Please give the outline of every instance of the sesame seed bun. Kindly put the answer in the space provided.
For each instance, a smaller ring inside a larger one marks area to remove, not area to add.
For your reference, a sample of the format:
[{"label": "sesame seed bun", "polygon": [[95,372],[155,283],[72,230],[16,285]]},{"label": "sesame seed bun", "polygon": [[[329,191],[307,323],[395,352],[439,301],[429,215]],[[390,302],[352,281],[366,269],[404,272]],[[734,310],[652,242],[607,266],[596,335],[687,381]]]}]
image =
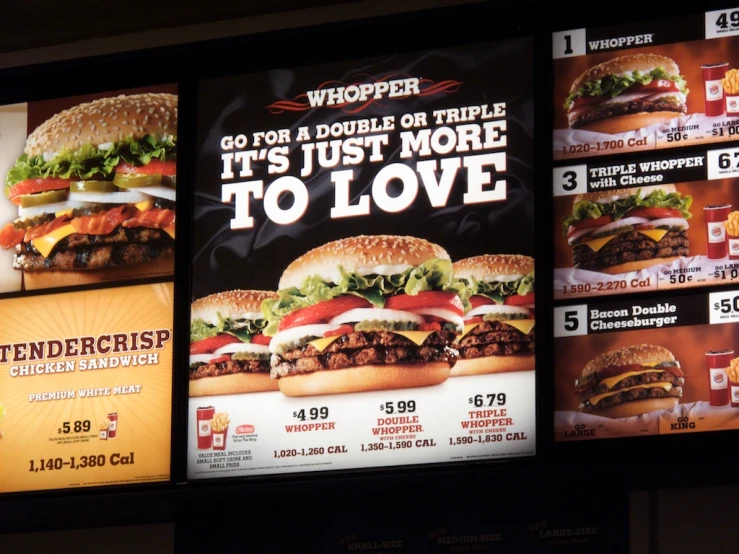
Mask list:
[{"label": "sesame seed bun", "polygon": [[[417,266],[433,258],[450,260],[448,253],[440,246],[416,237],[387,235],[362,235],[333,241],[313,249],[296,259],[284,270],[279,283],[279,288],[300,287],[305,278],[316,275],[328,282],[335,282],[340,278],[339,265],[347,272],[361,272],[366,269],[371,274],[375,268],[382,270],[382,266]],[[392,273],[398,272],[392,267]]]},{"label": "sesame seed bun", "polygon": [[672,352],[661,346],[649,344],[641,344],[627,347],[612,351],[607,352],[598,356],[586,364],[582,372],[582,376],[585,377],[596,372],[600,369],[610,366],[644,365],[650,363],[658,363],[668,361],[676,361]]},{"label": "sesame seed bun", "polygon": [[258,290],[231,290],[210,295],[194,301],[191,306],[191,320],[200,319],[207,321],[217,322],[219,312],[224,318],[233,314],[254,313],[261,312],[261,304],[263,300],[278,298],[277,292]]},{"label": "sesame seed bun", "polygon": [[271,378],[268,372],[240,372],[240,373],[211,377],[206,377],[198,379],[193,379],[189,381],[189,397],[214,396],[274,391],[278,391],[279,389],[277,381]]},{"label": "sesame seed bun", "polygon": [[614,58],[596,65],[587,70],[575,79],[571,87],[570,92],[575,92],[583,85],[588,82],[604,78],[610,75],[631,72],[637,70],[641,72],[647,72],[659,67],[665,70],[668,75],[679,75],[679,67],[673,59],[665,56],[654,54],[635,54]]},{"label": "sesame seed bun", "polygon": [[178,100],[176,95],[164,93],[146,93],[103,98],[81,104],[58,113],[37,127],[28,137],[24,152],[30,156],[58,152],[65,149],[75,151],[85,144],[91,143],[95,145],[120,141],[126,138],[140,139],[149,134],[159,139],[166,135],[177,135],[178,113]]},{"label": "sesame seed bun", "polygon": [[452,377],[507,372],[526,371],[535,370],[535,355],[531,355],[512,355],[490,356],[474,358],[459,358],[452,367],[451,374]]},{"label": "sesame seed bun", "polygon": [[618,189],[607,189],[586,193],[579,194],[574,197],[573,204],[583,201],[598,202],[608,198],[610,202],[612,198],[623,199],[637,194],[640,190],[642,197],[646,197],[659,190],[663,191],[666,194],[678,192],[675,184],[660,184],[656,185]]},{"label": "sesame seed bun", "polygon": [[530,256],[502,254],[499,255],[487,254],[473,257],[460,260],[453,263],[453,272],[455,277],[466,279],[473,277],[478,280],[485,282],[495,281],[497,277],[503,275],[507,276],[514,275],[527,275],[533,271],[535,266],[534,259]]}]

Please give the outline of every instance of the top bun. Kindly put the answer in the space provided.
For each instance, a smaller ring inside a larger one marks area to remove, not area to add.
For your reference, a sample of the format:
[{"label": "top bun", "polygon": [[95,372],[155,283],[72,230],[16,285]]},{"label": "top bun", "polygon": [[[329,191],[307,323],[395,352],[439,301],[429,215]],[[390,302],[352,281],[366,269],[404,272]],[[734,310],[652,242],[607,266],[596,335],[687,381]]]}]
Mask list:
[{"label": "top bun", "polygon": [[610,366],[618,366],[639,365],[669,361],[676,361],[672,352],[663,347],[649,344],[642,344],[626,347],[618,350],[607,352],[598,356],[586,364],[582,372],[583,377],[595,373],[600,369]]},{"label": "top bun", "polygon": [[335,283],[340,278],[339,265],[347,272],[356,272],[362,275],[373,274],[393,274],[403,272],[407,267],[400,268],[383,266],[402,266],[415,267],[433,258],[450,260],[448,253],[440,246],[420,238],[405,236],[381,235],[362,235],[333,241],[313,249],[296,259],[284,270],[279,283],[279,288],[299,287],[306,277],[316,275],[325,281]]},{"label": "top bun", "polygon": [[636,70],[643,72],[647,72],[659,67],[665,70],[668,75],[679,75],[679,69],[675,61],[670,58],[661,55],[653,54],[635,54],[614,58],[605,62],[595,65],[581,74],[573,83],[570,90],[571,93],[576,92],[581,86],[587,82],[600,79],[614,74],[629,73]]},{"label": "top bun", "polygon": [[148,134],[158,138],[168,135],[177,135],[178,113],[178,100],[176,95],[165,93],[146,93],[103,98],[81,104],[58,113],[37,127],[28,137],[24,151],[31,157],[45,153],[56,153],[65,149],[73,151],[88,143],[96,145],[120,141],[129,137],[139,140]]},{"label": "top bun", "polygon": [[642,197],[646,197],[658,190],[660,190],[667,194],[677,192],[677,187],[673,184],[660,184],[647,186],[618,189],[604,189],[593,192],[579,194],[575,196],[573,202],[588,201],[596,202],[605,199],[621,199],[636,194],[640,189]]},{"label": "top bun", "polygon": [[217,325],[219,319],[218,314],[224,317],[252,313],[261,313],[261,302],[268,298],[278,298],[277,292],[258,290],[231,290],[210,295],[199,299],[193,302],[191,308],[191,320],[200,319]]},{"label": "top bun", "polygon": [[459,260],[453,263],[453,272],[456,278],[469,279],[471,276],[480,281],[487,282],[496,281],[498,276],[526,275],[534,271],[534,258],[522,255],[497,255],[487,254]]}]

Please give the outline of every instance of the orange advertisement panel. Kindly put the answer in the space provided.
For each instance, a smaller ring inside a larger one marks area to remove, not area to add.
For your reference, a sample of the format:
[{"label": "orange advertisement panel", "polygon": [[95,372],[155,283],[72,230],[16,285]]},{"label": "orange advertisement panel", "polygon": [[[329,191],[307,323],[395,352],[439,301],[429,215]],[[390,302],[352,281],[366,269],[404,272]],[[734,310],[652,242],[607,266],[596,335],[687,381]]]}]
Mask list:
[{"label": "orange advertisement panel", "polygon": [[0,493],[159,481],[168,480],[170,475],[172,368],[173,283],[161,283],[127,287],[5,299],[0,301],[0,434]]}]

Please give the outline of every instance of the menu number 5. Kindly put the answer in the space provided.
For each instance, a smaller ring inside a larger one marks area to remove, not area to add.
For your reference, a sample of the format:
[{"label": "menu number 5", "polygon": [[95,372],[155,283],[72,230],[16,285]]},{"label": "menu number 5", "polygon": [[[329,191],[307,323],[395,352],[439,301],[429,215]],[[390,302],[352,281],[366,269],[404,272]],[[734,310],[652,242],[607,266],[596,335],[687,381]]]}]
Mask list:
[{"label": "menu number 5", "polygon": [[705,35],[706,39],[716,38],[739,33],[739,9],[731,9],[729,10],[721,10],[706,12],[705,17]]},{"label": "menu number 5", "polygon": [[553,59],[585,55],[586,53],[586,30],[583,28],[572,30],[564,31],[553,33]]},{"label": "menu number 5", "polygon": [[576,165],[570,166],[554,168],[553,173],[553,196],[561,196],[587,193],[587,165]]},{"label": "menu number 5", "polygon": [[576,305],[574,306],[568,306],[556,307],[554,310],[554,337],[563,337],[587,335],[588,324],[587,321],[587,305]]}]

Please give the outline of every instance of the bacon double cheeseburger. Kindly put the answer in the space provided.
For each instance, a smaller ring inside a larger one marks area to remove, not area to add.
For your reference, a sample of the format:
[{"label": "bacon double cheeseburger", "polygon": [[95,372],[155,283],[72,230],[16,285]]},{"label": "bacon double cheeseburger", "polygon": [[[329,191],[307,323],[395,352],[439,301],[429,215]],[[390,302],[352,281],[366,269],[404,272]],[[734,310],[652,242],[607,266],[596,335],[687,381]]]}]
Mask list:
[{"label": "bacon double cheeseburger", "polygon": [[81,104],[56,114],[36,128],[28,137],[24,151],[6,177],[5,195],[18,207],[18,218],[0,229],[0,248],[15,249],[14,269],[24,271],[24,287],[30,289],[77,285],[135,277],[164,275],[173,273],[174,233],[176,188],[176,151],[178,112],[177,97],[171,94],[147,93],[104,98]]},{"label": "bacon double cheeseburger", "polygon": [[687,112],[686,97],[689,91],[675,61],[665,56],[653,54],[637,54],[615,58],[592,67],[580,75],[573,83],[564,105],[570,128],[613,134],[625,132],[668,121]]},{"label": "bacon double cheeseburger", "polygon": [[264,333],[273,337],[270,344],[272,375],[278,382],[281,391],[288,396],[329,394],[435,385],[446,380],[458,352],[449,346],[463,325],[463,305],[452,278],[452,265],[448,254],[442,247],[422,239],[405,236],[376,235],[354,237],[337,240],[311,250],[291,263],[283,273],[279,283],[279,298],[265,300],[262,310],[269,323]]},{"label": "bacon double cheeseburger", "polygon": [[465,315],[463,332],[457,337],[453,345],[459,352],[459,358],[452,369],[452,376],[458,376],[513,371],[533,370],[535,366],[534,303],[535,299],[534,284],[534,259],[528,256],[516,255],[481,255],[457,261],[453,265],[454,277],[465,282],[468,293],[470,307]]},{"label": "bacon double cheeseburger", "polygon": [[601,354],[586,364],[582,372],[582,377],[575,382],[576,394],[580,402],[580,411],[611,418],[622,418],[675,407],[682,396],[682,387],[685,382],[683,373],[672,352],[663,347],[649,344],[640,344]]},{"label": "bacon double cheeseburger", "polygon": [[251,290],[233,290],[214,294],[197,300],[191,305],[189,395],[193,397],[279,390],[276,381],[270,378],[269,349],[270,338],[264,335],[263,331],[267,324],[259,308],[264,300],[277,298],[277,294],[271,291]]}]

